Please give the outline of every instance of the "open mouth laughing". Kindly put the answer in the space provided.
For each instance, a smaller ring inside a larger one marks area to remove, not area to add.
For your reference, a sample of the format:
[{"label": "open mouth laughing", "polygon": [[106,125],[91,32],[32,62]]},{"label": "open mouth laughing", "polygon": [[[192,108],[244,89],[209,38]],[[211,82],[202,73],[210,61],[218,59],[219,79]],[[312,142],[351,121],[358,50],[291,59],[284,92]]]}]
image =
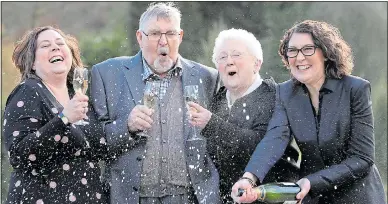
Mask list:
[{"label": "open mouth laughing", "polygon": [[63,61],[65,59],[61,56],[56,56],[52,57],[49,61],[51,63],[58,63]]},{"label": "open mouth laughing", "polygon": [[163,48],[158,49],[158,54],[161,56],[166,57],[168,55],[169,51],[169,49],[165,47],[161,47]]},{"label": "open mouth laughing", "polygon": [[297,65],[299,66],[295,66],[300,70],[306,70],[310,68],[312,66],[308,65]]},{"label": "open mouth laughing", "polygon": [[234,71],[231,71],[229,72],[228,73],[229,76],[233,76],[238,72]]}]

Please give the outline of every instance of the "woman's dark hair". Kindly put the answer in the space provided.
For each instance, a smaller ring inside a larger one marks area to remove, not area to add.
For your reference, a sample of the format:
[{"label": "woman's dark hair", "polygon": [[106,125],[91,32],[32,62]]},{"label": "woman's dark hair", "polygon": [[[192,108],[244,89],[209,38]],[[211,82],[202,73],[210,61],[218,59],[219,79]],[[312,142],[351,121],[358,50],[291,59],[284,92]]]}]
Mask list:
[{"label": "woman's dark hair", "polygon": [[35,58],[35,54],[37,47],[37,40],[40,33],[47,30],[52,30],[58,33],[64,38],[65,42],[70,49],[72,56],[72,65],[67,77],[67,85],[72,87],[72,81],[74,69],[76,67],[84,67],[80,55],[80,50],[78,45],[78,41],[72,36],[65,33],[59,29],[51,26],[46,26],[42,27],[38,27],[31,30],[25,33],[21,40],[17,41],[15,47],[14,52],[13,50],[12,60],[14,64],[19,70],[21,74],[21,82],[30,76],[28,75],[36,75],[34,70],[32,68],[34,64]]},{"label": "woman's dark hair", "polygon": [[327,60],[325,63],[325,73],[326,77],[339,79],[346,75],[350,75],[354,66],[353,61],[353,57],[352,53],[351,48],[345,40],[342,37],[338,29],[332,25],[325,22],[322,22],[310,20],[306,20],[302,22],[295,24],[293,27],[286,31],[282,39],[279,47],[278,54],[280,55],[285,66],[289,66],[288,59],[286,53],[290,39],[293,33],[309,33],[312,37],[314,43],[317,47],[321,49],[324,56]]}]

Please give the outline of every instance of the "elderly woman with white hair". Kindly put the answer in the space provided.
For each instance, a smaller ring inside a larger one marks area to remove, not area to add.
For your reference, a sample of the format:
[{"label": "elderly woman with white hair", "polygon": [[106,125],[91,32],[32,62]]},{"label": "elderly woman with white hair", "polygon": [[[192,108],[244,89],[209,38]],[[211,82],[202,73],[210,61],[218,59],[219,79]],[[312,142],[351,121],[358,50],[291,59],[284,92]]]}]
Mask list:
[{"label": "elderly woman with white hair", "polygon": [[[261,45],[252,33],[242,29],[231,29],[220,32],[215,42],[212,59],[220,74],[223,85],[215,96],[210,111],[193,102],[189,102],[189,113],[191,116],[189,122],[193,125],[202,128],[202,135],[207,138],[208,150],[220,174],[220,193],[224,203],[233,203],[230,193],[232,186],[244,172],[244,169],[248,162],[256,146],[265,135],[270,118],[271,118],[275,102],[276,83],[272,78],[268,79],[262,79],[259,72],[263,62],[263,55]],[[277,164],[266,178],[266,182],[283,181],[289,181],[296,177],[296,169],[292,162],[297,160],[299,154],[293,148],[289,148],[283,157],[288,159],[279,160]]]}]

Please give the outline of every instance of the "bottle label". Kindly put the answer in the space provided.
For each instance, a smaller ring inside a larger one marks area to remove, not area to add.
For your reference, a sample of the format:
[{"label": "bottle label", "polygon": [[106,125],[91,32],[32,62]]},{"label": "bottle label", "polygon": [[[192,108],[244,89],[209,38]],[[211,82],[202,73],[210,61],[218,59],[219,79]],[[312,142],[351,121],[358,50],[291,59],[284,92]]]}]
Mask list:
[{"label": "bottle label", "polygon": [[290,182],[279,182],[282,184],[286,186],[294,186],[297,184]]},{"label": "bottle label", "polygon": [[298,201],[286,201],[282,204],[297,204]]}]

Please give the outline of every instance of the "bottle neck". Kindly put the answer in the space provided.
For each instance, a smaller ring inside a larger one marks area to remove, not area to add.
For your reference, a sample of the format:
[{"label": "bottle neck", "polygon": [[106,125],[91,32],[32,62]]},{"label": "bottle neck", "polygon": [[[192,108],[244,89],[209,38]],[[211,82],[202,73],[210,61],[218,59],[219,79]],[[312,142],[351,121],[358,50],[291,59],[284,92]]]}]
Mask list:
[{"label": "bottle neck", "polygon": [[266,194],[265,192],[265,188],[262,186],[257,186],[259,187],[255,187],[254,190],[257,195],[258,200],[257,198],[257,200],[261,201],[265,201]]}]

